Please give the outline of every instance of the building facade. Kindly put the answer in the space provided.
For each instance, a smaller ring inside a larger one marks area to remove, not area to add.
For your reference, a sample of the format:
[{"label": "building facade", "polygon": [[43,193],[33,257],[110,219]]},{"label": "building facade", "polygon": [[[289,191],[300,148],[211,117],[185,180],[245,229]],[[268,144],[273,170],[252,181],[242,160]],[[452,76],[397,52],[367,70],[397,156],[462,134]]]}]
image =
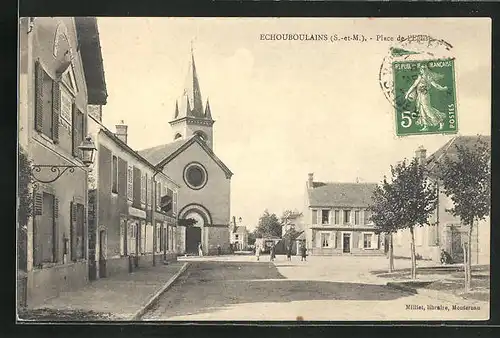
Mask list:
[{"label": "building facade", "polygon": [[306,246],[310,255],[384,255],[385,240],[375,232],[375,227],[370,221],[370,215],[367,209],[371,201],[371,197],[376,185],[372,183],[326,183],[314,181],[313,174],[309,174],[306,190],[306,205],[304,211]]},{"label": "building facade", "polygon": [[248,246],[248,231],[246,227],[247,226],[241,225],[241,217],[239,223],[240,224],[236,223],[235,217],[233,217],[233,223],[231,228],[230,237],[230,242],[234,251],[242,251],[247,250]]},{"label": "building facade", "polygon": [[89,117],[89,130],[96,142],[98,150],[89,185],[89,209],[94,212],[89,213],[89,236],[90,274],[91,278],[101,278],[120,272],[133,270],[143,265],[152,264],[154,254],[156,262],[176,259],[175,240],[177,207],[178,185],[164,173],[155,169],[149,162],[127,145],[127,126],[123,124],[117,125],[115,134],[102,125],[100,119],[100,109],[93,109]]},{"label": "building facade", "polygon": [[213,126],[215,122],[212,118],[211,109],[208,102],[203,106],[196,68],[192,54],[189,71],[183,94],[176,103],[173,120],[169,122],[174,133],[173,142],[140,151],[138,153],[154,165],[163,167],[164,172],[180,184],[178,200],[178,219],[196,219],[196,225],[187,227],[177,226],[177,249],[179,253],[197,253],[200,243],[204,254],[216,254],[219,245],[224,253],[229,251],[230,239],[230,188],[231,178],[233,174],[228,168],[214,153]]},{"label": "building facade", "polygon": [[[456,145],[471,146],[475,143],[477,136],[459,136],[452,139],[430,156],[427,156],[426,151],[423,147],[417,149],[415,155],[423,165],[426,165],[430,173],[430,178],[437,187],[439,194],[437,207],[430,220],[431,224],[415,228],[415,250],[417,255],[423,258],[439,262],[442,249],[450,254],[455,263],[463,263],[463,252],[462,245],[467,239],[467,226],[462,225],[459,218],[454,216],[447,210],[453,207],[453,202],[444,192],[442,184],[436,177],[435,172],[438,163],[448,156],[452,159],[456,156]],[[473,227],[471,249],[471,264],[489,264],[490,260],[490,216],[483,221],[479,222]],[[402,230],[394,234],[394,256],[410,257],[410,250],[411,236],[408,230]],[[488,136],[481,138],[490,144],[492,139]]]},{"label": "building facade", "polygon": [[44,168],[33,173],[38,181],[33,186],[33,215],[27,224],[27,251],[25,296],[27,305],[32,306],[42,303],[45,299],[57,296],[61,292],[81,287],[88,282],[88,266],[87,187],[88,171],[81,160],[81,153],[78,148],[87,134],[87,108],[88,104],[105,105],[107,96],[96,18],[51,17],[37,18],[20,18],[19,146],[25,150],[34,165],[63,165],[80,166],[66,172],[53,182],[47,184],[57,176],[57,169]]}]

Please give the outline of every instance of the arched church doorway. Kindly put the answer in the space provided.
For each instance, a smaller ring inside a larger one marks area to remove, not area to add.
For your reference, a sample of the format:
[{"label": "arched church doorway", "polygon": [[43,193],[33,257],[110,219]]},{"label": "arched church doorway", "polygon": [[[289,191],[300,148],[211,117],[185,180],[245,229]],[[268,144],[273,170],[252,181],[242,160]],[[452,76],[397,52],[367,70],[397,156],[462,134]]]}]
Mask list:
[{"label": "arched church doorway", "polygon": [[193,253],[198,254],[198,247],[199,243],[202,243],[202,229],[206,222],[203,216],[196,210],[189,211],[183,218],[187,219],[191,218],[197,221],[195,224],[186,228],[186,253]]}]

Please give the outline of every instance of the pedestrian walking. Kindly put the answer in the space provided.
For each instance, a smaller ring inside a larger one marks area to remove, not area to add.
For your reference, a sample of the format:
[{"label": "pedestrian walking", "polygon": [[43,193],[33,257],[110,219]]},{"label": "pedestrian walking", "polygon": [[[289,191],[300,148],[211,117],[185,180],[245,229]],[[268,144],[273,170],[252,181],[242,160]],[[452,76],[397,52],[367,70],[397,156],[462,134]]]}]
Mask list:
[{"label": "pedestrian walking", "polygon": [[221,247],[219,243],[217,246],[217,253],[220,257],[221,253]]},{"label": "pedestrian walking", "polygon": [[290,243],[287,248],[287,260],[290,261],[291,261],[292,251],[292,246]]},{"label": "pedestrian walking", "polygon": [[261,249],[259,245],[256,245],[255,248],[255,255],[257,259],[258,262],[260,259],[260,253]]},{"label": "pedestrian walking", "polygon": [[274,243],[273,243],[270,248],[270,261],[274,261],[275,259],[275,247]]},{"label": "pedestrian walking", "polygon": [[201,242],[199,242],[198,247],[198,253],[200,257],[204,255],[203,254]]},{"label": "pedestrian walking", "polygon": [[301,248],[300,252],[301,250],[301,261],[306,261],[307,254],[307,250],[305,244],[302,244]]}]

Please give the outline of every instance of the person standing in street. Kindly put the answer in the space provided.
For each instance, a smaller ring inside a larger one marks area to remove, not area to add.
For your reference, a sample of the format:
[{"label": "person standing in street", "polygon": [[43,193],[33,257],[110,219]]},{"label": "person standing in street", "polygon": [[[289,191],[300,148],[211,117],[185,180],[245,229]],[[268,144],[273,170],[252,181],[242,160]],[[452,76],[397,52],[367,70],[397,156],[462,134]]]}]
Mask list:
[{"label": "person standing in street", "polygon": [[200,257],[204,255],[203,254],[201,242],[199,242],[198,247],[198,253]]},{"label": "person standing in street", "polygon": [[292,251],[292,244],[290,243],[287,248],[287,260],[290,261],[291,261]]},{"label": "person standing in street", "polygon": [[259,245],[256,245],[255,248],[255,255],[257,259],[258,262],[260,259],[260,252],[261,250]]},{"label": "person standing in street", "polygon": [[305,244],[302,244],[301,247],[300,252],[301,250],[301,261],[306,261],[307,254],[307,250]]},{"label": "person standing in street", "polygon": [[270,248],[270,261],[274,261],[275,259],[275,244],[273,243]]}]

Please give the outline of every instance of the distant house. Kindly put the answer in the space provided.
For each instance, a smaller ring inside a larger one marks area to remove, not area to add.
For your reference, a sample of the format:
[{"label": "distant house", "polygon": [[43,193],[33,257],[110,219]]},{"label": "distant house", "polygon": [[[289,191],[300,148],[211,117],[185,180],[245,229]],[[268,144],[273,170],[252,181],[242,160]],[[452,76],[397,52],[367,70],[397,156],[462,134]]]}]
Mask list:
[{"label": "distant house", "polygon": [[304,215],[306,246],[310,255],[379,255],[384,253],[385,244],[383,237],[375,233],[375,227],[369,220],[370,215],[367,209],[371,201],[371,197],[376,185],[375,183],[340,183],[334,182],[326,183],[313,181],[313,173],[309,173],[306,189],[306,205],[304,211]]},{"label": "distant house", "polygon": [[248,231],[244,225],[242,225],[242,219],[240,218],[237,224],[236,219],[233,215],[233,217],[230,229],[231,229],[230,234],[230,243],[235,251],[242,251],[247,249],[248,245]]},{"label": "distant house", "polygon": [[[462,243],[467,237],[467,227],[461,224],[460,219],[450,214],[447,210],[453,206],[451,199],[444,194],[442,184],[436,177],[437,164],[442,161],[447,155],[452,159],[457,156],[456,145],[473,146],[477,140],[477,136],[459,136],[452,139],[430,156],[426,157],[426,149],[420,147],[416,152],[416,157],[429,168],[431,178],[437,185],[439,192],[438,206],[430,222],[436,225],[419,227],[415,228],[415,247],[416,253],[425,259],[431,259],[435,261],[439,261],[442,248],[452,256],[454,262],[463,262],[463,254]],[[471,264],[489,264],[490,246],[490,218],[489,217],[475,225],[472,235]],[[407,229],[394,234],[394,255],[406,257],[410,255],[410,234]],[[483,140],[491,144],[490,136],[484,136]]]}]

